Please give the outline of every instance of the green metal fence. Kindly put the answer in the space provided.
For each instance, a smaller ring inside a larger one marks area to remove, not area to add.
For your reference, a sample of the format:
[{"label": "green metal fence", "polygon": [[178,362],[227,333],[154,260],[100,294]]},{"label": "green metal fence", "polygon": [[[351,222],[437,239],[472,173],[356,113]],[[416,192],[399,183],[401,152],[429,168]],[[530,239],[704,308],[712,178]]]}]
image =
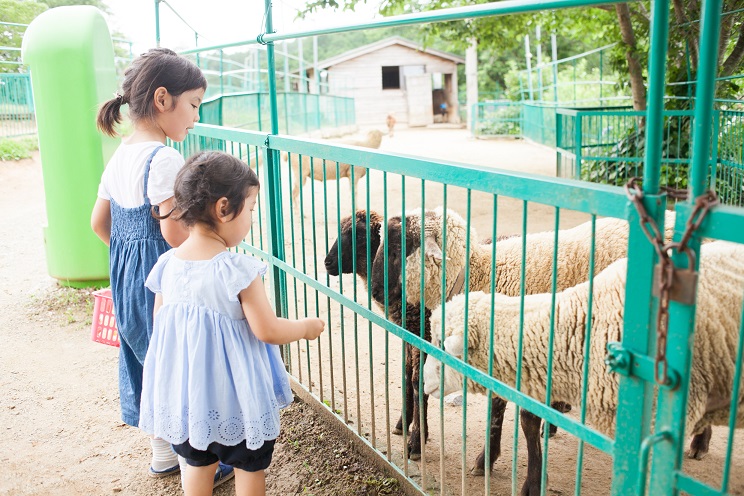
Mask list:
[{"label": "green metal fence", "polygon": [[[645,144],[645,113],[623,109],[596,109],[582,110],[558,109],[556,126],[557,132],[557,175],[606,184],[623,185],[632,177],[643,175],[643,152]],[[722,203],[739,206],[744,205],[744,193],[741,176],[744,171],[742,156],[744,122],[740,111],[728,110],[715,110],[709,130],[712,145],[707,184],[716,190]],[[660,182],[662,186],[678,189],[687,189],[691,156],[691,135],[694,113],[690,111],[665,111],[664,116]]]},{"label": "green metal fence", "polygon": [[[323,129],[339,129],[356,124],[354,98],[302,93],[278,93],[277,98],[278,124],[283,133],[296,135]],[[204,123],[251,130],[270,130],[271,119],[270,94],[266,93],[251,92],[224,95],[207,101],[202,104],[200,112],[200,120]]]},{"label": "green metal fence", "polygon": [[[317,315],[327,321],[329,331],[318,340],[285,346],[285,358],[296,388],[344,426],[402,477],[402,492],[450,494],[534,494],[715,495],[742,493],[743,454],[734,448],[737,421],[741,426],[742,317],[743,288],[733,284],[724,297],[699,310],[693,301],[667,300],[667,287],[654,282],[654,267],[663,251],[645,236],[650,220],[663,226],[666,196],[659,194],[665,157],[665,120],[679,116],[665,115],[663,102],[669,2],[657,0],[650,3],[651,39],[643,163],[642,189],[631,189],[632,198],[619,186],[501,171],[494,168],[418,158],[309,141],[279,134],[280,99],[273,76],[273,41],[385,26],[466,19],[592,5],[591,0],[509,1],[393,17],[348,26],[295,33],[272,33],[271,2],[267,0],[266,32],[257,38],[268,46],[270,134],[199,124],[182,147],[184,155],[205,147],[225,150],[255,164],[262,180],[258,227],[240,247],[269,263],[269,287],[281,317]],[[700,28],[701,45],[689,167],[691,198],[704,197],[711,153],[714,84],[721,1],[705,0]],[[700,245],[702,237],[744,243],[744,216],[738,207],[713,207],[687,243],[697,256],[672,251],[669,261],[684,272],[688,264],[712,267]],[[717,408],[712,442],[717,455],[683,463],[688,402],[698,416],[707,408]],[[460,257],[450,247],[458,232],[464,237],[464,288],[475,288],[478,267],[486,267],[486,293],[467,292],[448,303],[446,289],[462,278],[446,269]],[[596,267],[609,251],[606,244],[617,239],[628,253],[624,287],[601,291],[609,276]],[[399,411],[407,419],[411,407],[423,424],[429,399],[429,435],[418,462],[409,460],[408,446],[415,448],[415,424],[403,423],[402,438],[391,434]],[[500,277],[493,259],[507,249],[506,241],[515,245],[517,276],[512,281],[512,296],[494,295]],[[716,330],[727,333],[710,354],[692,345],[697,311],[701,327],[710,316],[724,316]],[[506,433],[501,460],[482,478],[469,474],[475,451],[501,444],[501,433]],[[586,253],[563,264],[565,228],[583,222]],[[294,156],[321,170],[320,179],[298,188],[298,199],[290,199],[296,177],[289,170]],[[674,240],[681,241],[689,220],[700,215],[692,199],[675,204]],[[430,316],[455,322],[430,331],[462,333],[459,347],[428,339],[426,322]],[[406,346],[419,351],[442,364],[437,385],[422,363],[406,371]],[[424,396],[424,391],[444,390],[446,385],[462,392],[464,402],[459,408]],[[520,220],[516,239],[481,245],[477,240],[502,234],[505,218]],[[493,420],[493,393],[517,406],[506,409],[506,430]],[[600,232],[600,216],[625,221],[627,237]],[[429,208],[455,208],[466,224],[461,230]],[[533,414],[559,427],[558,439],[540,436]],[[446,248],[438,264],[430,260],[426,235],[438,231],[434,242]],[[562,290],[563,278],[584,266],[586,283]],[[333,180],[347,164],[357,190]],[[442,279],[427,280],[418,266],[440,266]],[[345,275],[333,277],[325,256],[335,254]],[[700,385],[717,384],[719,396],[706,403]],[[386,227],[391,220],[405,233],[395,246]],[[573,410],[566,414],[553,407],[552,400],[570,401]],[[726,121],[725,131],[735,136],[739,126],[733,114]],[[526,276],[538,266],[545,267],[540,281]],[[527,253],[545,246],[548,252],[531,261]],[[734,268],[719,279],[743,281]],[[656,320],[659,300],[670,320]],[[530,441],[523,444],[518,433],[518,418]],[[436,308],[427,308],[429,290],[434,290]],[[545,230],[540,244],[527,235]],[[412,382],[418,401],[405,397]],[[662,368],[672,380],[656,382]],[[332,243],[348,234],[350,245]],[[481,263],[466,263],[477,253]],[[476,206],[488,214],[472,215]],[[479,304],[471,313],[468,299]]]},{"label": "green metal fence", "polygon": [[0,137],[11,137],[27,135],[36,133],[36,122],[29,74],[0,73]]}]

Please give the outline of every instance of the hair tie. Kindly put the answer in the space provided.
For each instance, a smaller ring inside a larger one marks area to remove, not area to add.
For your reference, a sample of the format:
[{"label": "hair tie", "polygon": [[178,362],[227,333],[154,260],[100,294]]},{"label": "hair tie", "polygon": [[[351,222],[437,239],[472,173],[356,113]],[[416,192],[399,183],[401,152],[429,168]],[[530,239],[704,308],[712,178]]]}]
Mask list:
[{"label": "hair tie", "polygon": [[119,103],[123,103],[124,102],[124,98],[123,95],[122,95],[117,92],[114,93],[114,97]]}]

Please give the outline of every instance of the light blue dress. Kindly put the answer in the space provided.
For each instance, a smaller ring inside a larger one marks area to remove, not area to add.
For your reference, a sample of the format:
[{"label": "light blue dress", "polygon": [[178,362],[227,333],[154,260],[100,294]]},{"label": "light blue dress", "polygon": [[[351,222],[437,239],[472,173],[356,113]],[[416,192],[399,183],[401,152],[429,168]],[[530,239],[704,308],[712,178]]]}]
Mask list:
[{"label": "light blue dress", "polygon": [[289,405],[294,399],[278,346],[264,343],[254,335],[243,313],[237,294],[266,271],[266,265],[247,255],[224,251],[210,260],[188,261],[180,259],[170,250],[161,256],[144,284],[154,292],[162,294],[163,304],[155,317],[153,333],[144,366],[144,375],[139,427],[146,432],[174,444],[189,442],[195,449],[204,450],[213,442],[232,447],[244,441],[248,449],[257,449],[267,440],[276,439],[279,434],[279,409]]}]

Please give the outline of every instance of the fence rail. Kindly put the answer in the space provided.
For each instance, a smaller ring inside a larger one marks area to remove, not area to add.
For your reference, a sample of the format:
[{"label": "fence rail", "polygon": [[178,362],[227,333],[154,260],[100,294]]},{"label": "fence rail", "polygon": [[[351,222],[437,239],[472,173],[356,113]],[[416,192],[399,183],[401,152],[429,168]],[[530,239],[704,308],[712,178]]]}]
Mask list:
[{"label": "fence rail", "polygon": [[[645,112],[600,109],[590,110],[558,109],[557,114],[557,175],[606,184],[623,185],[632,177],[642,177],[644,165],[643,152],[645,144]],[[716,190],[722,203],[739,206],[744,205],[744,192],[742,178],[744,163],[742,152],[744,148],[744,112],[732,110],[715,110],[710,128],[711,152],[708,162],[707,186]],[[691,157],[692,130],[694,115],[693,111],[665,111],[660,181],[662,186],[678,189],[687,189]]]}]

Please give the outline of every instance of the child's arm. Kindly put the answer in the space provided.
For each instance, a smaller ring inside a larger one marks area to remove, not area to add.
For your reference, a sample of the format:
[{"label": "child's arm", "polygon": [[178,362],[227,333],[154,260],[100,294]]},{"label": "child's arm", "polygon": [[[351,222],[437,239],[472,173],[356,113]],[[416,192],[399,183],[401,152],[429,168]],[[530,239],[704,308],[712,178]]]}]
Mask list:
[{"label": "child's arm", "polygon": [[324,329],[325,324],[322,320],[315,318],[307,318],[299,320],[290,320],[277,317],[268,300],[261,277],[257,277],[250,285],[239,293],[239,298],[245,315],[256,337],[262,341],[271,344],[286,344],[302,339],[316,339]]},{"label": "child's arm", "polygon": [[[180,222],[169,217],[160,220],[160,227],[163,237],[170,246],[175,248],[181,245],[187,238],[189,234],[188,229]],[[159,204],[159,211],[161,215],[171,211],[175,205],[174,196],[165,200]]]},{"label": "child's arm", "polygon": [[91,227],[95,234],[108,246],[110,245],[111,224],[110,201],[99,197],[96,201],[91,216]]},{"label": "child's arm", "polygon": [[162,306],[163,302],[161,293],[156,293],[155,296],[153,312],[153,317],[157,314],[159,310]]}]

